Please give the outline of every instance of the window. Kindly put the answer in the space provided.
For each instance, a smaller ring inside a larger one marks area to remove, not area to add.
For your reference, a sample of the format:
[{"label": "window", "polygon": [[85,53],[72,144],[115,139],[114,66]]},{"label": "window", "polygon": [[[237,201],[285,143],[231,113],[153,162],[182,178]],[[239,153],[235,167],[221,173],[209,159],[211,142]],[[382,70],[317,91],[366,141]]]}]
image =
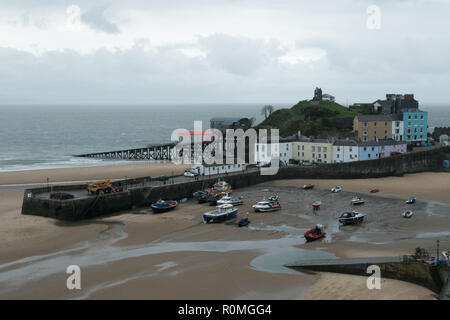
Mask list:
[{"label": "window", "polygon": [[349,151],[352,152],[352,147],[351,148],[350,146]]},{"label": "window", "polygon": [[411,115],[408,115],[408,119],[410,120],[411,119]]},{"label": "window", "polygon": [[376,124],[378,123],[374,122],[374,126],[376,126]]},{"label": "window", "polygon": [[318,152],[321,152],[321,148],[322,149],[319,145],[318,150]]},{"label": "window", "polygon": [[337,147],[337,151],[340,151],[340,147]]},{"label": "window", "polygon": [[422,115],[421,114],[420,119],[424,119],[424,116]]},{"label": "window", "polygon": [[364,122],[364,126],[367,127],[367,122]]},{"label": "window", "polygon": [[318,157],[319,158],[321,158],[321,154],[319,152]]},{"label": "window", "polygon": [[323,147],[323,152],[327,152],[327,147]]},{"label": "window", "polygon": [[369,152],[368,157],[369,158],[371,158],[371,154]]},{"label": "window", "polygon": [[398,120],[396,123],[397,128],[398,127],[399,127],[400,122]]},{"label": "window", "polygon": [[389,123],[385,122],[385,126],[389,125],[387,124]]},{"label": "window", "polygon": [[371,149],[373,152],[375,150],[373,146]]},{"label": "window", "polygon": [[315,146],[312,146],[312,152],[315,152]]},{"label": "window", "polygon": [[304,151],[304,145],[302,145],[302,151]]},{"label": "window", "polygon": [[365,147],[362,149],[365,151],[368,149]]},{"label": "window", "polygon": [[327,154],[324,154],[324,158],[326,159],[327,158]]},{"label": "window", "polygon": [[365,129],[363,132],[363,135],[367,135],[368,133],[367,129],[366,131]]},{"label": "window", "polygon": [[418,117],[419,116],[415,115],[415,119],[418,119]]},{"label": "window", "polygon": [[302,157],[304,157],[304,152],[302,152]]},{"label": "window", "polygon": [[298,156],[300,156],[300,152],[298,152]]},{"label": "window", "polygon": [[313,158],[315,158],[315,154],[313,152],[312,157]]},{"label": "window", "polygon": [[339,158],[339,154],[337,154],[337,158]]}]

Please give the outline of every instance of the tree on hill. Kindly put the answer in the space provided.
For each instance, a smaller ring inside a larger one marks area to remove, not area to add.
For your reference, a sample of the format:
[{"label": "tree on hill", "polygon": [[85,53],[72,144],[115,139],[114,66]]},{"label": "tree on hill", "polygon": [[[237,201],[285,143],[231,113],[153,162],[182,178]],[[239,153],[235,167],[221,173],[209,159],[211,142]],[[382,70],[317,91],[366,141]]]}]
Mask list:
[{"label": "tree on hill", "polygon": [[274,107],[271,105],[266,105],[262,108],[261,113],[261,114],[265,116],[265,120],[266,119],[271,115],[274,110]]}]

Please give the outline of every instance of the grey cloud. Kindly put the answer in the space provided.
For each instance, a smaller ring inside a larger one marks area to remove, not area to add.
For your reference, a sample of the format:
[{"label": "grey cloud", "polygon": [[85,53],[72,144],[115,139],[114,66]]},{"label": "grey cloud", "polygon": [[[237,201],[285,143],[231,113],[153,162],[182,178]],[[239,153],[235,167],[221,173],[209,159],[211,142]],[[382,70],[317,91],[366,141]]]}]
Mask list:
[{"label": "grey cloud", "polygon": [[82,13],[80,18],[82,22],[88,25],[94,29],[98,31],[113,34],[121,33],[120,32],[119,28],[113,23],[108,20],[105,16],[106,6],[96,6]]}]

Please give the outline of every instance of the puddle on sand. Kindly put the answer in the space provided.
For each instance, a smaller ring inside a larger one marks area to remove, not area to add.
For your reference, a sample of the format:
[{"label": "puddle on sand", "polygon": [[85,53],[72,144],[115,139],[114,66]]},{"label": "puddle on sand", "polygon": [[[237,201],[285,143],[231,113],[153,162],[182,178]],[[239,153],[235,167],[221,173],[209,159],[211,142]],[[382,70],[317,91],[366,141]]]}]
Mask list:
[{"label": "puddle on sand", "polygon": [[450,236],[450,231],[445,231],[443,232],[428,232],[420,233],[416,234],[416,238],[430,238],[439,237]]}]

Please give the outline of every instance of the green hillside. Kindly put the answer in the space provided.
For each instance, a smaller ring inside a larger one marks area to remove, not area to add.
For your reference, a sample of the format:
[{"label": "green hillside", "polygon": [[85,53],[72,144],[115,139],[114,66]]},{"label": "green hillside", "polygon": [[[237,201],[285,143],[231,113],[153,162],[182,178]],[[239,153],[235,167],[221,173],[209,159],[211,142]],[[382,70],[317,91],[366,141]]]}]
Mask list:
[{"label": "green hillside", "polygon": [[295,134],[300,130],[302,135],[319,137],[328,135],[330,133],[335,133],[341,131],[351,131],[354,117],[359,111],[350,111],[346,107],[334,102],[322,101],[315,103],[305,100],[298,103],[289,109],[279,109],[275,111],[266,119],[255,127],[257,129],[268,128],[279,128],[281,137],[284,137]]}]

